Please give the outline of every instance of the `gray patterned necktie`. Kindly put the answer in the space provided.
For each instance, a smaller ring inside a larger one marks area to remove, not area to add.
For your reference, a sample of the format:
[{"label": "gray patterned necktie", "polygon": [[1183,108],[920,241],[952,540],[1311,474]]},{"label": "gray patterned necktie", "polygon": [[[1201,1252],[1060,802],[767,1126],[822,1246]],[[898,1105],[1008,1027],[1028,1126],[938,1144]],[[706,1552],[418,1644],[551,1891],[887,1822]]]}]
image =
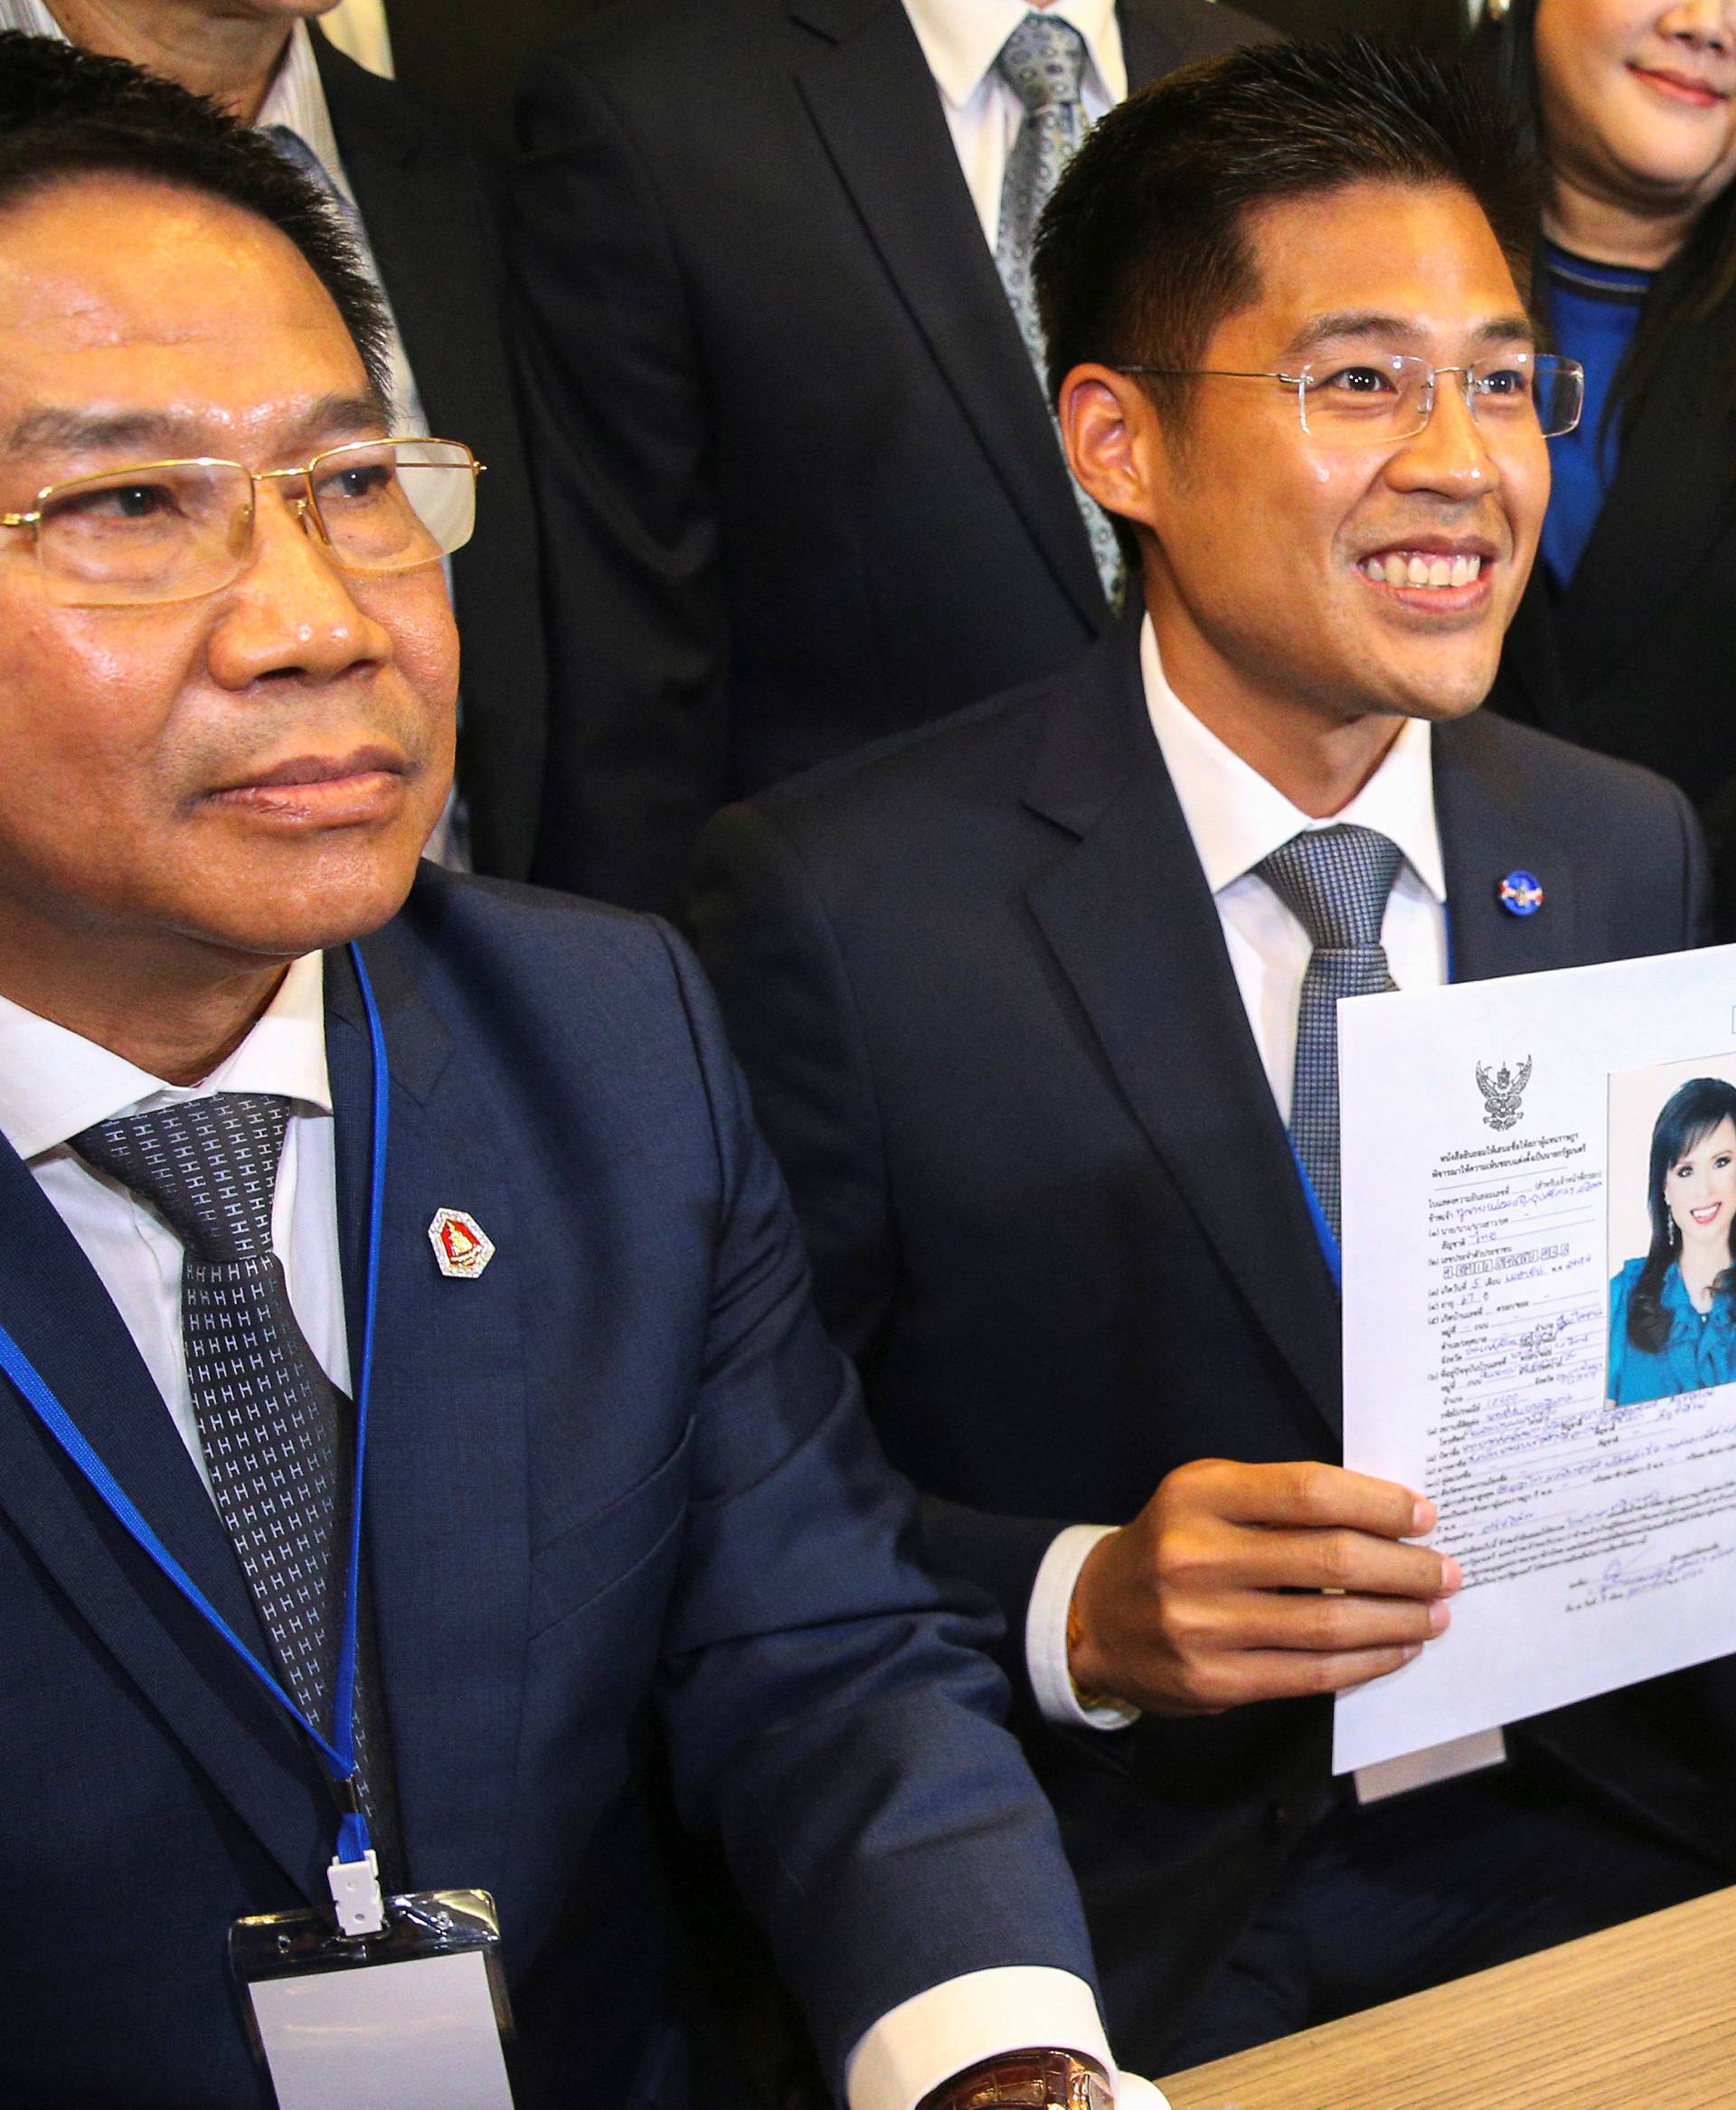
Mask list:
[{"label": "gray patterned necktie", "polygon": [[[1040,213],[1090,127],[1080,94],[1087,52],[1083,37],[1071,24],[1045,14],[1028,13],[1000,50],[994,67],[1021,101],[1025,113],[1007,159],[1003,184],[995,256],[995,264],[1044,395],[1048,399],[1045,349],[1032,278],[1033,254]],[[1121,554],[1109,516],[1075,484],[1074,490],[1107,599],[1118,608],[1124,583]]]},{"label": "gray patterned necktie", "polygon": [[[183,1323],[190,1392],[213,1493],[290,1693],[302,1711],[330,1740],[336,1663],[344,1613],[354,1420],[350,1403],[323,1372],[290,1307],[282,1264],[271,1248],[273,1195],[289,1105],[278,1095],[223,1093],[97,1125],[71,1139],[79,1155],[153,1204],[184,1244]],[[355,1725],[362,1798],[384,1870],[396,1836],[390,1766],[377,1710],[378,1680],[369,1618],[361,1619]]]},{"label": "gray patterned necktie", "polygon": [[1289,1129],[1295,1148],[1335,1237],[1341,1228],[1336,1003],[1339,998],[1395,989],[1381,936],[1386,906],[1403,856],[1396,844],[1381,834],[1363,826],[1341,824],[1297,834],[1253,868],[1304,926],[1314,948],[1302,984]]}]

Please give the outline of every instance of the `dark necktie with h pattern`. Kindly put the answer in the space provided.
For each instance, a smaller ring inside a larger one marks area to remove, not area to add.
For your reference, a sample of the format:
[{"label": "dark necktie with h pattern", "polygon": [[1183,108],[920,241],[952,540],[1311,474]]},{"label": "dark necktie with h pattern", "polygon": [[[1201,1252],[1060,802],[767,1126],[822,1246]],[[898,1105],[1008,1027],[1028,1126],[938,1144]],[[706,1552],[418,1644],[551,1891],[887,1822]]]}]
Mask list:
[{"label": "dark necktie with h pattern", "polygon": [[[185,1246],[182,1301],[188,1381],[203,1453],[218,1505],[292,1698],[328,1741],[347,1579],[354,1418],[350,1404],[321,1371],[290,1306],[282,1265],[271,1247],[273,1199],[289,1102],[273,1094],[219,1094],[95,1126],[71,1139],[80,1155],[154,1205]],[[384,1867],[396,1828],[391,1801],[391,1770],[376,1713],[378,1686],[369,1620],[362,1619],[357,1681],[357,1754],[363,1804]]]},{"label": "dark necktie with h pattern", "polygon": [[1314,949],[1302,983],[1289,1130],[1295,1148],[1335,1238],[1341,1229],[1336,1004],[1340,998],[1395,989],[1381,937],[1387,902],[1403,857],[1396,843],[1376,831],[1352,824],[1298,834],[1253,868],[1304,926]]}]

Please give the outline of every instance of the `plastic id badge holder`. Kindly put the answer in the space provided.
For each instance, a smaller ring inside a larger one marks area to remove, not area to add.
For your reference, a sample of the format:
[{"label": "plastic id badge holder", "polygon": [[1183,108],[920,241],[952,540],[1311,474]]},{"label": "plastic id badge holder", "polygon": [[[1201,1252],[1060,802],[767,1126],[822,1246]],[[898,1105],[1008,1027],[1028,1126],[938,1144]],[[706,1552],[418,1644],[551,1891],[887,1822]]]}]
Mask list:
[{"label": "plastic id badge holder", "polygon": [[230,1929],[230,1962],[244,1990],[254,2047],[269,2072],[281,2110],[513,2110],[503,2042],[512,2032],[494,1902],[485,1890],[449,1890],[390,1896],[382,1930],[357,1937],[338,1933],[326,1913],[304,1910],[240,1919]]}]

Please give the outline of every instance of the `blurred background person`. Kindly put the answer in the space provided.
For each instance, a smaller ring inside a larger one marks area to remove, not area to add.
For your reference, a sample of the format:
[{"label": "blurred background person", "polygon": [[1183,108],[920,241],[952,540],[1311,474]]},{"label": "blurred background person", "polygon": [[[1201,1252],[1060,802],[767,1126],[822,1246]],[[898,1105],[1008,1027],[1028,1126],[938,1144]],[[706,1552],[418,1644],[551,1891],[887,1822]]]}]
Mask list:
[{"label": "blurred background person", "polygon": [[1553,490],[1539,562],[1514,626],[1492,702],[1498,710],[1672,777],[1702,811],[1717,865],[1722,934],[1736,930],[1736,0],[1516,0],[1481,24],[1475,44],[1522,124],[1539,137],[1551,170],[1536,288],[1558,349],[1586,367],[1586,406],[1578,431],[1556,444]]},{"label": "blurred background person", "polygon": [[1111,624],[1121,589],[1113,532],[1071,484],[1044,391],[1029,263],[1036,214],[1084,130],[1132,88],[1197,57],[1273,33],[1208,0],[634,0],[595,14],[527,75],[513,253],[545,549],[554,714],[535,877],[632,906],[679,910],[696,833],[720,805],[816,762],[1073,663]]},{"label": "blurred background person", "polygon": [[[539,797],[546,711],[546,677],[538,608],[535,529],[500,322],[501,286],[495,217],[481,166],[452,127],[430,118],[401,88],[367,70],[308,27],[335,0],[0,0],[0,28],[56,37],[134,62],[209,98],[266,133],[288,161],[320,183],[361,246],[391,309],[395,428],[400,433],[462,432],[488,469],[480,501],[488,529],[448,562],[465,656],[457,790],[429,845],[443,863],[515,879],[527,874]],[[375,0],[345,0],[344,39],[378,64],[388,55]]]}]

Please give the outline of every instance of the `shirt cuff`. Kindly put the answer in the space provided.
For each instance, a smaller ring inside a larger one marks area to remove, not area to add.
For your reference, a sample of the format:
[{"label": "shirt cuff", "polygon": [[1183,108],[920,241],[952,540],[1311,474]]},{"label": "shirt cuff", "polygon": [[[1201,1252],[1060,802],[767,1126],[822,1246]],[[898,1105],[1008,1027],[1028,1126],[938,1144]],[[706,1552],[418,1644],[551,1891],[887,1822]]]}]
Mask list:
[{"label": "shirt cuff", "polygon": [[1109,2074],[1124,2110],[1169,2110],[1165,2099],[1151,2084],[1117,2074],[1090,1987],[1075,1974],[1048,1966],[1006,1966],[972,1973],[940,1983],[902,2002],[873,2026],[854,2047],[846,2069],[847,2110],[914,2110],[926,2096],[968,2068],[1004,2052],[1030,2048],[1054,2049],[1094,2060]]},{"label": "shirt cuff", "polygon": [[1025,1659],[1031,1684],[1043,1719],[1057,1725],[1102,1729],[1121,1729],[1138,1719],[1138,1710],[1118,1700],[1108,1700],[1086,1707],[1080,1702],[1070,1672],[1066,1634],[1068,1615],[1079,1574],[1090,1551],[1117,1527],[1077,1523],[1064,1528],[1052,1541],[1038,1569],[1028,1606],[1025,1625]]}]

